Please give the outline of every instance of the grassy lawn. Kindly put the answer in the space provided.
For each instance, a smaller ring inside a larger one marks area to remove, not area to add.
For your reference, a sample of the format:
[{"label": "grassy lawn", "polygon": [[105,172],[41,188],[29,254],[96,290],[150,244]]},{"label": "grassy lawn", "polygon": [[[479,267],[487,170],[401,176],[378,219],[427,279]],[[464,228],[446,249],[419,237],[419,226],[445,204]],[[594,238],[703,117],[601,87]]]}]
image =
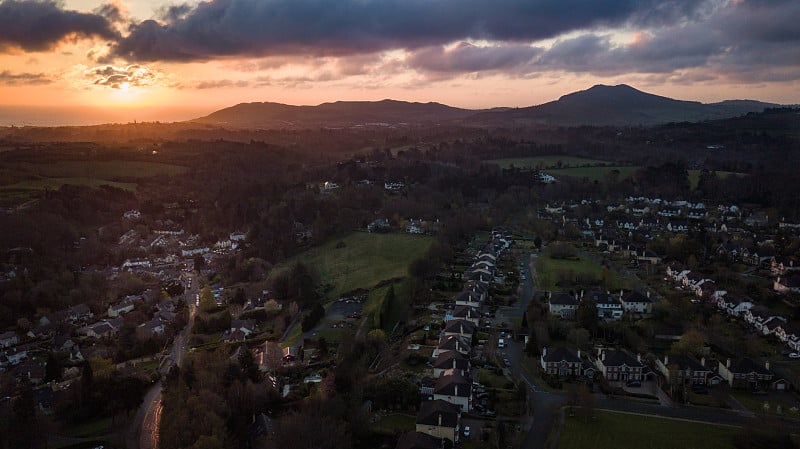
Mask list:
[{"label": "grassy lawn", "polygon": [[727,449],[732,447],[735,436],[739,433],[739,429],[708,424],[679,421],[655,417],[649,417],[602,411],[595,411],[596,420],[585,423],[577,417],[567,417],[558,444],[558,449],[606,448],[621,449],[681,449],[692,448],[715,449]]},{"label": "grassy lawn", "polygon": [[332,299],[337,298],[344,293],[358,289],[370,289],[380,282],[387,279],[404,277],[408,276],[408,268],[411,262],[424,256],[434,240],[430,237],[395,233],[383,234],[360,232],[354,232],[346,236],[332,239],[323,245],[304,252],[279,265],[273,273],[286,268],[297,262],[302,262],[319,271],[322,283],[330,283],[334,287],[327,295]]},{"label": "grassy lawn", "polygon": [[578,157],[555,155],[545,156],[522,158],[512,158],[496,159],[483,161],[484,163],[495,164],[505,169],[510,168],[511,165],[518,168],[536,168],[540,166],[543,168],[558,167],[558,161],[562,162],[562,167],[576,167],[581,166],[607,164],[607,161],[588,159]]},{"label": "grassy lawn", "polygon": [[519,399],[518,394],[516,390],[495,390],[493,398],[489,405],[491,406],[494,402],[494,409],[499,416],[520,416],[524,411],[525,404],[523,400]]},{"label": "grassy lawn", "polygon": [[[786,401],[776,400],[771,396],[754,395],[748,392],[740,391],[731,392],[738,402],[754,413],[763,414],[777,415],[796,418],[800,418],[800,412],[791,410],[792,407],[798,407],[797,400],[787,394],[785,396]],[[782,407],[778,414],[778,406]]]},{"label": "grassy lawn", "polygon": [[613,166],[609,167],[603,166],[594,166],[590,167],[577,167],[558,169],[550,169],[546,172],[558,178],[560,176],[568,176],[580,178],[587,178],[591,181],[604,181],[606,176],[613,170],[617,170],[620,172],[618,178],[620,180],[630,177],[634,172],[641,167],[635,166]]},{"label": "grassy lawn", "polygon": [[317,334],[316,338],[324,338],[329,344],[334,343],[338,344],[342,339],[343,333],[350,333],[354,332],[350,329],[340,328],[327,328],[320,330]]},{"label": "grassy lawn", "polygon": [[66,436],[77,438],[85,438],[96,437],[108,433],[111,429],[112,421],[112,417],[103,417],[94,420],[85,422],[78,425],[65,428],[61,433]]},{"label": "grassy lawn", "polygon": [[407,431],[413,431],[415,428],[416,417],[414,416],[401,414],[392,414],[381,418],[370,426],[371,430],[376,433],[388,435],[397,435]]},{"label": "grassy lawn", "polygon": [[513,384],[505,376],[496,374],[490,370],[482,368],[478,370],[478,382],[484,385],[488,388],[503,389],[514,388]]},{"label": "grassy lawn", "polygon": [[687,392],[689,404],[711,407],[727,408],[726,404],[722,401],[709,394],[704,395],[702,394],[697,394],[690,391]]},{"label": "grassy lawn", "polygon": [[548,256],[537,257],[536,268],[540,283],[540,288],[544,290],[557,290],[556,282],[560,279],[558,276],[559,272],[572,272],[578,275],[587,275],[598,278],[602,268],[600,264],[585,258],[581,258],[577,261],[560,259],[553,259]]},{"label": "grassy lawn", "polygon": [[[699,181],[701,170],[688,170],[688,175],[690,184],[690,188],[693,190],[697,188]],[[718,178],[722,179],[726,178],[730,176],[747,176],[747,174],[734,172],[720,171],[715,171]]]}]

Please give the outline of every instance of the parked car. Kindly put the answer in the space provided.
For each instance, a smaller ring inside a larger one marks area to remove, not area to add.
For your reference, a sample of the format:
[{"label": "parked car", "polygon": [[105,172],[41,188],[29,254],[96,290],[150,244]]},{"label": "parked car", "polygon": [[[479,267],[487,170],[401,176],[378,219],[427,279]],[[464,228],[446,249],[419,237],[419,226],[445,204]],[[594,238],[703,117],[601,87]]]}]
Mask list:
[{"label": "parked car", "polygon": [[796,359],[800,359],[800,353],[794,352],[788,354],[789,358]]},{"label": "parked car", "polygon": [[471,432],[470,426],[465,426],[464,429],[463,433],[465,437],[469,437],[470,435],[470,430]]}]

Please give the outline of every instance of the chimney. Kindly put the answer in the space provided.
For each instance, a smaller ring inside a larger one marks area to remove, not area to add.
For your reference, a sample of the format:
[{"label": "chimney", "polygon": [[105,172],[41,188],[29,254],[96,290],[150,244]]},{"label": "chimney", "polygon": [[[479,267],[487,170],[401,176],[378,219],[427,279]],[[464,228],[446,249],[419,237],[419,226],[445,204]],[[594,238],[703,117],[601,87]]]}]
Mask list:
[{"label": "chimney", "polygon": [[623,291],[621,288],[620,291],[619,297],[622,298],[623,296]]},{"label": "chimney", "polygon": [[580,299],[583,299],[584,295],[584,290],[581,290],[580,293]]},{"label": "chimney", "polygon": [[726,362],[726,368],[730,369],[728,368],[730,368],[730,364],[731,364],[730,358],[728,358]]},{"label": "chimney", "polygon": [[647,298],[650,298],[650,291],[648,290],[647,289],[646,294]]},{"label": "chimney", "polygon": [[438,426],[442,427],[442,415],[440,412],[438,415]]},{"label": "chimney", "polygon": [[458,384],[455,384],[454,387],[454,396],[458,397]]},{"label": "chimney", "polygon": [[701,364],[704,368],[706,365],[706,361],[705,357],[702,357],[700,361]]},{"label": "chimney", "polygon": [[580,360],[581,356],[581,352],[580,348],[577,352],[577,356]]},{"label": "chimney", "polygon": [[545,357],[547,354],[547,348],[546,346],[542,348],[542,357]]},{"label": "chimney", "polygon": [[637,354],[637,360],[640,364],[641,362],[641,356],[638,352]]},{"label": "chimney", "polygon": [[765,365],[766,370],[770,370],[770,363],[771,362],[767,361],[766,360]]}]

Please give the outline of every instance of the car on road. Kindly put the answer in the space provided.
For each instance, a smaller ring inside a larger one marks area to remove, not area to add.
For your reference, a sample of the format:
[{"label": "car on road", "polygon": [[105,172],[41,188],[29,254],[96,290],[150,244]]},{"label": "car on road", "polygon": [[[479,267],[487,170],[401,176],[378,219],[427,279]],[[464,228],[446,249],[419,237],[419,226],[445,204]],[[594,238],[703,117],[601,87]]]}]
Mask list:
[{"label": "car on road", "polygon": [[465,426],[464,429],[463,433],[465,437],[469,437],[471,431],[470,426]]},{"label": "car on road", "polygon": [[800,353],[794,352],[788,354],[789,358],[796,359],[800,359]]}]

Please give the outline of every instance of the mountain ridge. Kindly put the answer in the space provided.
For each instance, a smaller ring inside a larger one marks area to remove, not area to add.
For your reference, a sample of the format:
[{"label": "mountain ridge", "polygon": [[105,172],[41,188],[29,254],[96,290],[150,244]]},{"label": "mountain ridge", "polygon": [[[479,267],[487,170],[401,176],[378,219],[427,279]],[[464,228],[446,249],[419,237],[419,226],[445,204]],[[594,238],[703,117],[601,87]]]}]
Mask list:
[{"label": "mountain ridge", "polygon": [[587,89],[566,94],[553,101],[538,105],[519,108],[496,108],[477,110],[459,108],[436,102],[411,102],[389,99],[377,101],[339,101],[322,103],[314,106],[297,106],[271,102],[248,102],[221,109],[191,122],[243,128],[285,128],[340,127],[366,125],[434,125],[445,124],[487,127],[550,126],[650,126],[673,122],[692,122],[740,116],[749,112],[760,112],[767,108],[781,105],[745,99],[727,100],[711,103],[676,99],[644,92],[625,84],[611,86],[599,84]]}]

